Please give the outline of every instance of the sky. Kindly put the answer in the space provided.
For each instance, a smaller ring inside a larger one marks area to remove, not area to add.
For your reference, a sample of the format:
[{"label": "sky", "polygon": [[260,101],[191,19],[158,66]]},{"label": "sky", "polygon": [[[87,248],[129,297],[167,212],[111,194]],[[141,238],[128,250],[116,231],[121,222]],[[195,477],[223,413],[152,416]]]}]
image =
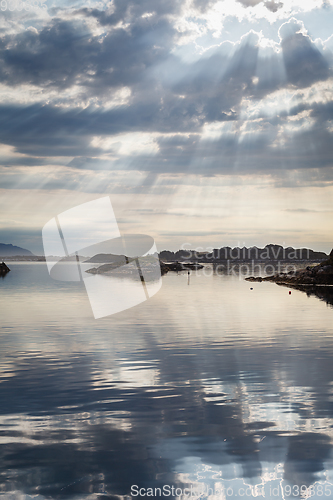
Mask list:
[{"label": "sky", "polygon": [[43,226],[53,217],[82,203],[109,195],[122,234],[139,233],[154,237],[158,249],[199,248],[203,250],[225,246],[263,246],[270,243],[328,251],[333,247],[333,6],[329,0],[143,0],[84,1],[38,0],[27,2],[5,0],[0,6],[0,242],[16,244],[39,254],[43,252],[41,234]]}]

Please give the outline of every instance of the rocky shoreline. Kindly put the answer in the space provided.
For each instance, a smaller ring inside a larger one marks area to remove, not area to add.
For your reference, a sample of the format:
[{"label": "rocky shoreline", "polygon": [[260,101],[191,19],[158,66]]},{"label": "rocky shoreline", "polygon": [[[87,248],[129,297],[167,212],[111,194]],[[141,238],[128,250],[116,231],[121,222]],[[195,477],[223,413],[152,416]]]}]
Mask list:
[{"label": "rocky shoreline", "polygon": [[0,264],[0,276],[3,276],[9,272],[10,272],[10,270],[8,266],[3,262],[1,263]]},{"label": "rocky shoreline", "polygon": [[[135,264],[135,259],[125,257],[127,265],[123,261],[120,266],[119,262],[115,262],[103,264],[100,266],[89,269],[84,272],[92,274],[102,274],[113,273],[118,272],[122,274],[132,274],[133,272],[137,273],[137,268]],[[177,262],[167,262],[159,261],[162,276],[169,272],[177,272],[201,269],[205,266],[197,263],[193,263],[185,262],[187,263]],[[145,264],[145,271],[156,271],[155,266],[157,262],[155,258],[153,263],[150,258],[146,258],[148,260]],[[140,257],[140,262],[141,266],[145,258],[141,258]]]},{"label": "rocky shoreline", "polygon": [[268,281],[273,282],[278,284],[297,287],[302,286],[300,287],[333,286],[333,250],[332,250],[328,259],[315,266],[307,266],[306,268],[286,273],[281,273],[265,277],[256,277],[252,276],[244,279],[247,281],[256,282]]},{"label": "rocky shoreline", "polygon": [[161,271],[162,275],[165,274],[170,271],[177,272],[185,271],[202,269],[204,266],[200,264],[196,263],[188,262],[185,263],[176,261],[176,262],[167,262],[160,261]]}]

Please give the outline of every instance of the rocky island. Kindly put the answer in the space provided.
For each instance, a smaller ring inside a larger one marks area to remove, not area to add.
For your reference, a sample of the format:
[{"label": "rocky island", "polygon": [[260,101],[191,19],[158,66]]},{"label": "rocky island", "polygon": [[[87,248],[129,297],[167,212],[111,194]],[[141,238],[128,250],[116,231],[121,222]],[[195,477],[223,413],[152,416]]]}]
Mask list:
[{"label": "rocky island", "polygon": [[329,258],[319,264],[294,271],[290,271],[287,273],[282,272],[277,274],[265,277],[250,277],[246,278],[246,281],[260,282],[265,281],[270,281],[282,285],[299,287],[314,286],[333,285],[333,248],[329,257]]},{"label": "rocky island", "polygon": [[1,263],[0,264],[0,276],[3,276],[9,272],[10,272],[10,270],[8,266],[3,262]]},{"label": "rocky island", "polygon": [[[85,263],[96,262],[100,263],[104,261],[105,263],[97,267],[90,268],[85,272],[92,274],[107,274],[118,270],[122,273],[131,274],[132,271],[136,271],[136,262],[137,258],[130,258],[124,255],[103,255],[101,254],[90,259]],[[146,271],[152,270],[158,261],[161,269],[161,274],[164,275],[170,271],[176,272],[194,270],[203,268],[203,265],[197,263],[187,262],[180,262],[176,261],[172,262],[165,262],[152,255],[144,257],[140,257],[140,266],[144,265]]]},{"label": "rocky island", "polygon": [[260,262],[319,262],[327,259],[327,253],[314,251],[308,248],[300,248],[296,249],[292,247],[285,248],[280,245],[274,244],[267,244],[264,248],[252,247],[236,247],[232,248],[227,246],[215,249],[211,251],[198,251],[200,247],[195,250],[187,249],[182,249],[175,252],[164,250],[159,254],[160,259],[167,262],[180,261],[186,261],[215,264],[229,262],[252,262],[250,261]]}]

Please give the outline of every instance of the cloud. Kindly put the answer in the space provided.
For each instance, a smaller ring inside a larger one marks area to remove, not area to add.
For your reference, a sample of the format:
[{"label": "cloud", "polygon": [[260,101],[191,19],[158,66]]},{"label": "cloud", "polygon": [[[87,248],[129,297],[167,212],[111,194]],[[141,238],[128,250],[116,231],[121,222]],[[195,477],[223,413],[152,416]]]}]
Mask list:
[{"label": "cloud", "polygon": [[281,1],[271,0],[264,0],[266,1],[260,0],[236,0],[240,3],[245,7],[247,8],[249,7],[253,7],[261,3],[269,10],[274,13],[279,9],[283,7],[283,3]]},{"label": "cloud", "polygon": [[153,21],[149,18],[138,20],[128,29],[119,27],[106,32],[104,36],[99,36],[94,34],[85,20],[80,19],[64,20],[55,18],[48,25],[39,31],[35,29],[29,29],[17,34],[7,35],[3,41],[3,48],[0,54],[2,65],[0,76],[1,82],[13,85],[26,84],[40,85],[62,89],[75,85],[81,86],[86,92],[95,94],[103,91],[103,89],[131,85],[140,81],[148,68],[155,64],[159,64],[168,54],[172,38],[176,33],[169,22],[163,18]]},{"label": "cloud", "polygon": [[[68,167],[83,170],[142,170],[157,174],[189,171],[202,175],[211,175],[231,173],[270,171],[285,169],[324,168],[332,166],[332,152],[333,130],[330,124],[333,119],[333,102],[303,103],[280,112],[278,117],[259,115],[247,120],[240,120],[235,112],[231,110],[223,119],[213,121],[215,127],[201,128],[205,117],[216,118],[209,109],[202,108],[202,118],[193,110],[187,121],[177,121],[177,117],[151,111],[150,119],[144,124],[138,109],[128,106],[104,112],[98,109],[70,110],[35,105],[27,108],[1,106],[0,113],[4,119],[0,128],[0,141],[15,147],[17,151],[29,156],[9,159],[6,165],[39,165],[48,164],[48,155],[68,157]],[[153,154],[148,154],[142,146],[140,137],[150,137]],[[93,136],[109,137],[113,130],[114,138],[108,147],[101,142],[92,140]],[[128,144],[129,137],[141,143]],[[146,135],[140,134],[136,137],[139,130],[146,130]],[[123,135],[116,134],[122,129],[128,133]],[[187,127],[177,132],[177,127]],[[57,164],[53,158],[50,164]]]},{"label": "cloud", "polygon": [[53,163],[53,162],[48,159],[28,156],[25,156],[21,157],[12,157],[8,158],[4,157],[0,157],[0,165],[7,167],[18,166],[36,166],[49,165]]},{"label": "cloud", "polygon": [[289,22],[282,25],[279,31],[285,66],[287,74],[288,82],[299,88],[311,86],[316,81],[326,80],[330,74],[328,63],[310,38],[305,32],[304,24],[293,18]]},{"label": "cloud", "polygon": [[276,12],[283,7],[283,3],[279,1],[271,0],[269,0],[264,3],[266,4],[264,4],[267,9],[274,13]]},{"label": "cloud", "polygon": [[141,17],[145,19],[155,16],[159,18],[172,14],[174,15],[180,12],[183,6],[183,2],[180,0],[167,0],[163,2],[156,2],[153,0],[129,0],[125,1],[121,0],[114,0],[111,5],[105,10],[100,10],[96,8],[83,8],[78,11],[87,16],[91,16],[97,18],[102,25],[109,25],[113,26],[123,22],[132,22]]},{"label": "cloud", "polygon": [[[46,169],[66,164],[69,172],[112,171],[146,171],[152,187],[160,174],[191,173],[202,176],[268,172],[275,175],[281,170],[326,169],[332,167],[332,103],[320,86],[324,81],[329,87],[332,76],[330,53],[327,43],[311,39],[301,21],[292,18],[282,24],[279,31],[280,43],[264,37],[263,33],[251,30],[235,42],[223,42],[197,55],[195,61],[185,62],[177,49],[179,41],[187,34],[178,27],[179,16],[185,15],[183,3],[175,0],[159,4],[150,0],[125,2],[118,0],[105,10],[94,8],[77,8],[64,12],[59,9],[56,17],[44,21],[43,25],[6,33],[1,39],[0,48],[2,92],[6,86],[16,86],[18,95],[24,95],[24,101],[9,104],[5,98],[0,108],[0,143],[12,146],[14,152],[25,156],[4,157],[2,163],[8,166],[40,166]],[[279,2],[239,0],[246,7],[262,4],[273,11],[280,6]],[[78,190],[82,185],[65,176],[62,181]],[[59,178],[49,179],[46,184],[60,185],[62,173]],[[201,12],[208,12],[210,3]]]},{"label": "cloud", "polygon": [[262,2],[262,0],[238,0],[240,3],[246,7],[251,7],[256,5]]}]

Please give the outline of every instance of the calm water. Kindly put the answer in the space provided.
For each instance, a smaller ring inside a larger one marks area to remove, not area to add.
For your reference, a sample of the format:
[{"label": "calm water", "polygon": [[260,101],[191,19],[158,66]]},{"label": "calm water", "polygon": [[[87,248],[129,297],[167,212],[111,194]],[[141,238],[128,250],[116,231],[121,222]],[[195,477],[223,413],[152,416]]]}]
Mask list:
[{"label": "calm water", "polygon": [[316,297],[269,283],[249,283],[234,276],[193,274],[188,285],[186,275],[169,274],[164,277],[162,290],[147,302],[116,315],[94,321],[84,288],[80,284],[52,281],[44,263],[10,263],[11,271],[0,283],[1,316],[0,335],[0,499],[114,499],[147,494],[159,499],[168,497],[224,499],[233,498],[333,498],[332,438],[333,434],[333,307]]}]

